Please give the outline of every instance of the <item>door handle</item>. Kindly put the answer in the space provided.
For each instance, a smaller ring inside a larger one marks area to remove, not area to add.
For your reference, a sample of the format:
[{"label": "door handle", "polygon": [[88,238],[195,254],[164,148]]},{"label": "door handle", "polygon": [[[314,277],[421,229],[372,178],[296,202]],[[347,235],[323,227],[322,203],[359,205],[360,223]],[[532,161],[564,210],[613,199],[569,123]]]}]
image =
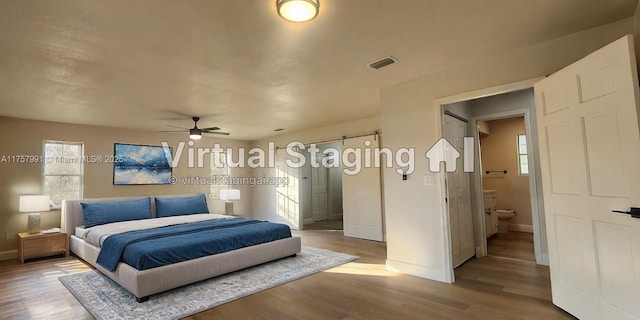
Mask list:
[{"label": "door handle", "polygon": [[640,208],[636,207],[632,207],[631,206],[630,211],[614,210],[612,210],[612,212],[617,213],[627,214],[631,216],[633,218],[640,218]]}]

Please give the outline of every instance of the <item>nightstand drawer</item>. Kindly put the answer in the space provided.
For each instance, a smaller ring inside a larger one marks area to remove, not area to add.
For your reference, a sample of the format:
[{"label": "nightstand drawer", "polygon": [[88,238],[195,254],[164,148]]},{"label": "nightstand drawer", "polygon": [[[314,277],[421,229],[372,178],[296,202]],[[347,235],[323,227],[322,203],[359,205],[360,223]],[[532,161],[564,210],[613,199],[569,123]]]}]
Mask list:
[{"label": "nightstand drawer", "polygon": [[26,239],[24,245],[24,256],[26,257],[39,255],[58,252],[66,252],[66,241],[65,237],[45,237],[47,238]]},{"label": "nightstand drawer", "polygon": [[19,259],[23,264],[25,259],[40,257],[63,253],[68,256],[69,252],[68,245],[68,233],[43,234],[37,233],[39,234],[18,233],[18,253]]}]

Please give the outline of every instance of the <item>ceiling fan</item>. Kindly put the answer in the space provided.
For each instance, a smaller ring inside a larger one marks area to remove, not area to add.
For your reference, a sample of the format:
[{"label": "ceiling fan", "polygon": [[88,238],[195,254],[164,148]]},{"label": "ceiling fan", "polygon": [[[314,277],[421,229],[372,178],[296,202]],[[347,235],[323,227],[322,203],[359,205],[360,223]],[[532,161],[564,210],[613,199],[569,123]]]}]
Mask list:
[{"label": "ceiling fan", "polygon": [[185,128],[169,125],[168,126],[181,129],[182,130],[178,130],[160,131],[161,132],[189,132],[190,138],[194,140],[198,140],[201,139],[203,133],[223,135],[230,135],[230,133],[217,131],[221,129],[218,127],[198,128],[197,123],[200,119],[200,117],[193,116],[192,119],[194,122],[194,127],[189,129],[190,128]]}]

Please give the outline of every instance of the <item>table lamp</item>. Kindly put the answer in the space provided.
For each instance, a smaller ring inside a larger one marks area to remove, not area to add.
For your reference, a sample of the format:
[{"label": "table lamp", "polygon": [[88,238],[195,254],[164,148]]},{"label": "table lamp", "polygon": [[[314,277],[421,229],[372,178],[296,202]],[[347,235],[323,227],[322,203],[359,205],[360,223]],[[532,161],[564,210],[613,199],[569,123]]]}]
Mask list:
[{"label": "table lamp", "polygon": [[233,215],[233,203],[232,201],[236,200],[240,200],[240,190],[238,189],[224,189],[220,190],[220,199],[226,201],[225,204],[225,214],[228,215]]},{"label": "table lamp", "polygon": [[50,211],[50,204],[49,206],[50,197],[47,195],[21,195],[19,199],[19,212],[29,213],[28,218],[28,233],[38,233],[41,231],[40,226],[40,212]]}]

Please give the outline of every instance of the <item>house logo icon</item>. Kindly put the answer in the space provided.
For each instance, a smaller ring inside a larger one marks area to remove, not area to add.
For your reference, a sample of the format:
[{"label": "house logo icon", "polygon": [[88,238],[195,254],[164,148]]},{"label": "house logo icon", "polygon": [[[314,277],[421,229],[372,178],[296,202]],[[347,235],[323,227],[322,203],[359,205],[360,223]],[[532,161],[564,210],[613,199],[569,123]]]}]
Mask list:
[{"label": "house logo icon", "polygon": [[[429,170],[434,173],[440,173],[441,163],[444,162],[444,167],[446,172],[450,173],[454,172],[458,169],[457,166],[458,159],[461,155],[454,145],[449,142],[446,138],[442,137],[424,154],[429,161]],[[473,172],[474,166],[474,137],[464,137],[464,156],[463,160],[464,172]]]}]

